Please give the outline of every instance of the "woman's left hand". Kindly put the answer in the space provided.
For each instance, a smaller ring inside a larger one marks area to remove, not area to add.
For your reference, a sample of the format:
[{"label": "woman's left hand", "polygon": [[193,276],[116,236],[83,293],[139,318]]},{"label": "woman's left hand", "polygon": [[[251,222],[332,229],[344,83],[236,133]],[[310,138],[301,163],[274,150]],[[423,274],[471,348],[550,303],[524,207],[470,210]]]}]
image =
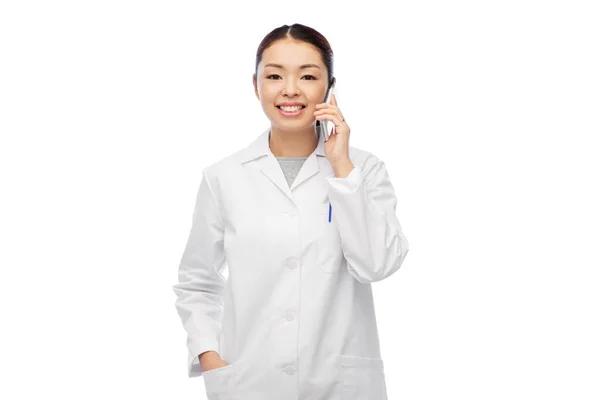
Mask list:
[{"label": "woman's left hand", "polygon": [[327,159],[332,163],[341,162],[349,160],[349,142],[350,128],[337,105],[334,92],[331,95],[331,104],[325,103],[316,104],[315,118],[320,121],[328,120],[332,121],[335,126],[335,128],[325,143],[325,154]]}]

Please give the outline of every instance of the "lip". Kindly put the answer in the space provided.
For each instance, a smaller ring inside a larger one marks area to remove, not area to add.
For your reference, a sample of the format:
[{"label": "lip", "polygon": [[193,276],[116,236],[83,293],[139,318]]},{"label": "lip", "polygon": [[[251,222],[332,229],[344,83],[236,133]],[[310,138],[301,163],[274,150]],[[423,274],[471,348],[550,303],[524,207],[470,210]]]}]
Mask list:
[{"label": "lip", "polygon": [[306,108],[306,107],[303,108],[295,112],[286,112],[281,109],[278,107],[276,107],[281,115],[285,117],[296,117],[302,114]]}]

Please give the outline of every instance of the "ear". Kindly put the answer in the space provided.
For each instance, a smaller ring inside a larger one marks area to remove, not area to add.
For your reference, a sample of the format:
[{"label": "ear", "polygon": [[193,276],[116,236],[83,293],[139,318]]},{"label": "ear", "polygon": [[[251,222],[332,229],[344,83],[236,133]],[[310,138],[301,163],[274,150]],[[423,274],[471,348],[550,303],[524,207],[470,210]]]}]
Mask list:
[{"label": "ear", "polygon": [[260,99],[257,86],[256,74],[253,74],[253,75],[252,79],[255,92],[255,96],[260,100]]}]

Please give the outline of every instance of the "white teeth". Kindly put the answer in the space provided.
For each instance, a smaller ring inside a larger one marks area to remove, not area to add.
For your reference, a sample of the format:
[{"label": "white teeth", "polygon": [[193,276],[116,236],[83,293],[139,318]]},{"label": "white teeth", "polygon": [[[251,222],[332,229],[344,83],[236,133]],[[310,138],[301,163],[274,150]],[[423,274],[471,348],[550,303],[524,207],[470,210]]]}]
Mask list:
[{"label": "white teeth", "polygon": [[299,110],[304,107],[302,106],[280,106],[280,109],[287,112],[294,112]]}]

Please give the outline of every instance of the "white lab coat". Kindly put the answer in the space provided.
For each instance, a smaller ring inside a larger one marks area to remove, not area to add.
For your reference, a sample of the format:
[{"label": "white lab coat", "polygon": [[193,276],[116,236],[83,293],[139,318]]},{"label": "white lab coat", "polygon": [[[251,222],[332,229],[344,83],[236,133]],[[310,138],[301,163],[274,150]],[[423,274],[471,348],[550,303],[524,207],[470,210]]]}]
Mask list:
[{"label": "white lab coat", "polygon": [[[355,167],[347,178],[337,178],[324,153],[324,138],[320,136],[317,148],[306,160],[290,188],[281,168],[269,146],[270,127],[247,147],[204,169],[196,200],[191,230],[179,267],[178,282],[172,287],[177,296],[176,307],[187,334],[189,377],[203,376],[208,399],[271,400],[387,400],[383,361],[381,357],[371,283],[387,278],[399,269],[409,249],[408,243],[395,213],[397,199],[384,163],[371,153],[349,146],[349,156]],[[203,372],[197,356],[207,350],[216,351],[229,365]],[[226,265],[229,273],[227,280],[222,273]]]}]

